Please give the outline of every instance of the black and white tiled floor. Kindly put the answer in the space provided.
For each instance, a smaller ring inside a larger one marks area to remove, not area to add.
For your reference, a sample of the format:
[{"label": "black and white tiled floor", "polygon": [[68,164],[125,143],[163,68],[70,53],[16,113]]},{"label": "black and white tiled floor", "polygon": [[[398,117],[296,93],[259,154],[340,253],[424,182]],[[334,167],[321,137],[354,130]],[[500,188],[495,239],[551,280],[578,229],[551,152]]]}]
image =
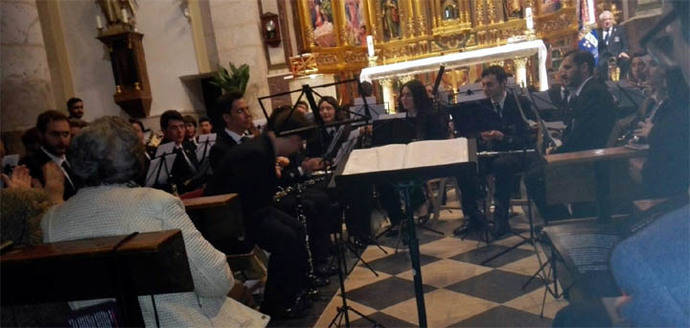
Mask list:
[{"label": "black and white tiled floor", "polygon": [[[428,327],[549,327],[557,311],[567,305],[567,301],[561,299],[557,300],[547,293],[543,319],[540,315],[545,288],[540,280],[534,280],[523,289],[521,287],[540,266],[532,246],[525,244],[485,265],[479,264],[492,255],[517,243],[523,239],[515,236],[492,242],[489,246],[470,236],[465,241],[452,235],[452,230],[462,222],[460,211],[444,211],[440,219],[429,226],[444,232],[443,236],[418,229],[420,236],[420,259]],[[394,248],[398,242],[396,238],[382,237],[380,241],[387,255],[374,245],[368,247],[361,256],[377,271],[378,277],[359,262],[345,282],[349,306],[387,327],[417,327],[417,312],[411,266],[407,248],[400,245],[397,254]],[[327,327],[342,302],[338,291],[320,316],[314,327]],[[528,235],[527,225],[521,217],[513,217],[510,224],[524,235]],[[370,327],[373,325],[356,314],[350,312],[350,318],[353,327]]]}]

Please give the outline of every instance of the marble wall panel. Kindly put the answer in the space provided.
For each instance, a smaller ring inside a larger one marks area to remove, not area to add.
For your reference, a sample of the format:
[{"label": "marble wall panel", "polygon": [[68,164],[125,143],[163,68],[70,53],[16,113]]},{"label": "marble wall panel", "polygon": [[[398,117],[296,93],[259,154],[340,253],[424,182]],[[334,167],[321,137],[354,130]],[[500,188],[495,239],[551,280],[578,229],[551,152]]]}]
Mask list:
[{"label": "marble wall panel", "polygon": [[24,0],[22,1],[0,1],[0,13],[2,13],[0,21],[0,86],[1,92],[0,97],[1,125],[2,132],[24,130],[34,125],[37,115],[44,110],[56,107],[52,95],[50,74],[41,30],[35,0]]}]

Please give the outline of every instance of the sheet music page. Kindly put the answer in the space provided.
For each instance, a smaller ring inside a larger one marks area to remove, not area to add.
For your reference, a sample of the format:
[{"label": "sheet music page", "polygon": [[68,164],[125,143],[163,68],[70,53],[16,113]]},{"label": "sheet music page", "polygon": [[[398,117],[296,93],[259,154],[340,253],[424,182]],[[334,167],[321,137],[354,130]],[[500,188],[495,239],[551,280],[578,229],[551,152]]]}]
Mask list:
[{"label": "sheet music page", "polygon": [[377,171],[395,170],[402,169],[404,164],[405,152],[407,145],[401,144],[393,144],[375,148],[378,154],[377,161]]},{"label": "sheet music page", "polygon": [[174,151],[175,146],[174,142],[167,142],[169,143],[162,144],[157,147],[156,152],[154,157],[158,157],[164,154],[167,154],[175,152]]},{"label": "sheet music page", "polygon": [[215,144],[217,136],[214,132],[210,134],[198,135],[198,144],[196,150],[196,156],[199,161],[205,160],[210,152],[211,147]]},{"label": "sheet music page", "polygon": [[359,149],[352,151],[344,169],[342,174],[344,175],[365,173],[400,169],[403,168],[406,144],[393,144],[374,148],[364,149]]},{"label": "sheet music page", "polygon": [[352,151],[344,169],[342,175],[356,174],[376,171],[376,166],[378,161],[378,157],[377,153],[376,148],[371,148],[367,149],[357,149]]},{"label": "sheet music page", "polygon": [[174,153],[172,153],[167,155],[159,157],[154,157],[150,162],[148,172],[147,170],[145,185],[149,187],[157,183],[162,184],[167,183],[168,176],[171,169],[177,156],[178,155]]},{"label": "sheet music page", "polygon": [[404,167],[407,168],[431,166],[467,162],[469,161],[469,155],[468,151],[469,147],[467,138],[454,138],[456,139],[419,141],[408,144],[404,161]]}]

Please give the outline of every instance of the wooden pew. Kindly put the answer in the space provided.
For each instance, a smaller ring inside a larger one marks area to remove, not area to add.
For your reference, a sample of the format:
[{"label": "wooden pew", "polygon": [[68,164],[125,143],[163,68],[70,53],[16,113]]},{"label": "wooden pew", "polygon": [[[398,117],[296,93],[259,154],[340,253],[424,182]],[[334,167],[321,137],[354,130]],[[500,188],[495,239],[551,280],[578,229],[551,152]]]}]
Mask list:
[{"label": "wooden pew", "polygon": [[163,231],[50,243],[35,246],[13,249],[0,256],[0,264],[2,288],[1,297],[3,305],[39,304],[39,303],[107,298],[116,298],[123,326],[144,326],[137,296],[144,295],[193,291],[194,287],[181,232],[177,230]]},{"label": "wooden pew", "polygon": [[245,233],[242,218],[242,213],[239,195],[233,193],[220,195],[199,197],[182,200],[185,208],[197,228],[208,241],[216,248],[226,253],[230,267],[235,274],[242,274],[244,280],[251,279],[257,279],[265,282],[267,272],[266,267],[268,261],[260,249],[252,245],[245,245],[244,240]]},{"label": "wooden pew", "polygon": [[643,157],[647,156],[647,149],[633,149],[625,147],[616,147],[612,148],[598,149],[584,151],[549,155],[545,155],[546,165],[545,170],[546,200],[548,204],[556,204],[586,202],[596,202],[599,209],[599,218],[605,220],[610,218],[612,201],[616,200],[623,201],[632,201],[635,191],[634,184],[628,173],[628,160],[632,158]]},{"label": "wooden pew", "polygon": [[240,200],[238,194],[231,193],[221,195],[197,197],[183,200],[186,211],[197,228],[208,241],[216,248],[226,253],[232,253],[233,242],[243,240],[245,235],[244,230]]}]

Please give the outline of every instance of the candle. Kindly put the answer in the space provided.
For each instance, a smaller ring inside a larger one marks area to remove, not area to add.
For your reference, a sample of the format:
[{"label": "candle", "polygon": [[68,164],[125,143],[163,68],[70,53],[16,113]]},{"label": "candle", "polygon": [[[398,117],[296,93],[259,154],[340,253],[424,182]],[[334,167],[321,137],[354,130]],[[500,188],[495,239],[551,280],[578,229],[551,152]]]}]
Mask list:
[{"label": "candle", "polygon": [[128,19],[127,10],[124,8],[121,9],[122,18],[122,22],[124,23],[128,23]]},{"label": "candle", "polygon": [[525,12],[526,26],[528,30],[532,30],[534,29],[534,25],[533,18],[532,10],[530,7],[526,7],[528,8],[525,8]]},{"label": "candle", "polygon": [[374,45],[373,36],[371,35],[367,35],[366,39],[367,43],[368,55],[370,57],[374,57],[375,55]]},{"label": "candle", "polygon": [[101,29],[103,29],[103,23],[101,17],[98,15],[96,15],[97,28],[100,30]]}]

